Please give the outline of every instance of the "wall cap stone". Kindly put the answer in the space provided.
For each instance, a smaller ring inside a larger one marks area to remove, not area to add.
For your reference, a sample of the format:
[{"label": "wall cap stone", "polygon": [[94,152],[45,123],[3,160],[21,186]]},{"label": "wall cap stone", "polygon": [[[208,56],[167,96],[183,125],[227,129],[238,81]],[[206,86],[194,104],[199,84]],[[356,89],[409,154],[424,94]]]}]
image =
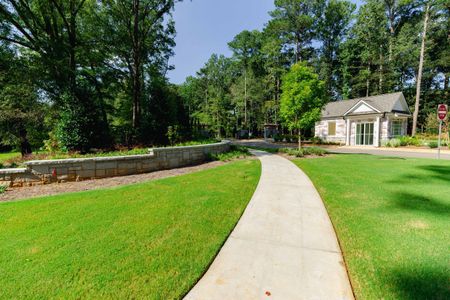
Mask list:
[{"label": "wall cap stone", "polygon": [[121,161],[141,159],[147,159],[155,157],[155,152],[168,152],[187,149],[196,149],[207,148],[224,145],[231,144],[231,141],[225,140],[220,142],[212,144],[204,144],[188,146],[172,147],[168,147],[148,149],[149,154],[137,155],[113,156],[105,157],[75,158],[69,159],[41,160],[28,161],[24,163],[28,168],[28,166],[49,165],[68,164],[75,163],[98,162]]},{"label": "wall cap stone", "polygon": [[7,169],[0,169],[0,174],[18,174],[27,173],[27,168],[11,168]]},{"label": "wall cap stone", "polygon": [[227,140],[221,140],[223,141],[211,144],[203,144],[186,146],[170,147],[164,147],[149,149],[152,151],[158,152],[165,151],[187,150],[192,149],[196,149],[207,148],[225,145],[231,144],[231,141]]}]

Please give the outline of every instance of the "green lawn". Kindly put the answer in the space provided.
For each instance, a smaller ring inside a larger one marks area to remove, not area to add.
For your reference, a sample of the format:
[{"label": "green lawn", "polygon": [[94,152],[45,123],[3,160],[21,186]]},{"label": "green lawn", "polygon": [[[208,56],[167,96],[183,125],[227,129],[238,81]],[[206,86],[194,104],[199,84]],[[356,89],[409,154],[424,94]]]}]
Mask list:
[{"label": "green lawn", "polygon": [[0,164],[10,159],[18,157],[21,155],[19,152],[8,152],[6,153],[0,153]]},{"label": "green lawn", "polygon": [[179,298],[189,291],[211,262],[242,214],[256,187],[260,173],[260,165],[258,160],[236,161],[214,169],[177,177],[112,189],[69,194],[45,198],[0,204],[0,299],[48,298],[75,299],[88,298],[92,299],[105,298],[127,299],[134,298],[167,299]]},{"label": "green lawn", "polygon": [[358,299],[450,299],[450,161],[390,158],[365,155],[336,155],[331,157],[295,161],[310,177],[320,192],[336,229],[348,267],[353,286]]}]

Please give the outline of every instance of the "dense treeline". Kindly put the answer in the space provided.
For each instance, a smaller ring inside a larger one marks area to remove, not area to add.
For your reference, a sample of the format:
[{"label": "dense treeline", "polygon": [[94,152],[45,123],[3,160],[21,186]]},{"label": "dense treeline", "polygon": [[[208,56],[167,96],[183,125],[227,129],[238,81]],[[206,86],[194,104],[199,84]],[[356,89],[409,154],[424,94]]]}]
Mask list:
[{"label": "dense treeline", "polygon": [[309,64],[325,83],[327,101],[334,101],[398,91],[403,91],[412,110],[418,101],[418,132],[434,128],[437,103],[450,103],[449,87],[450,77],[450,7],[448,1],[396,0],[367,0],[357,9],[352,2],[344,0],[275,0],[275,10],[270,13],[271,19],[262,31],[242,31],[228,44],[233,53],[232,57],[213,55],[195,77],[189,77],[181,88],[181,94],[190,108],[189,113],[194,122],[215,131],[218,136],[253,135],[260,134],[265,123],[280,124],[280,99],[283,76],[294,63],[301,62]]},{"label": "dense treeline", "polygon": [[169,84],[165,75],[170,68],[168,61],[173,52],[175,29],[171,14],[176,0],[109,0],[105,1],[83,0],[1,0],[0,8],[0,138],[3,145],[22,145],[22,151],[29,152],[31,147],[41,147],[44,140],[48,149],[59,148],[63,150],[87,151],[93,148],[107,148],[114,145],[161,144],[167,142],[167,127],[173,125],[181,129],[189,127],[187,114],[176,87]]},{"label": "dense treeline", "polygon": [[367,0],[358,8],[348,0],[275,0],[275,10],[270,13],[271,19],[262,31],[242,31],[229,44],[233,57],[213,55],[195,77],[190,77],[180,86],[169,84],[166,74],[172,68],[168,61],[173,54],[175,26],[171,13],[177,0],[0,0],[0,147],[20,147],[24,154],[43,146],[48,150],[67,150],[86,151],[123,145],[127,146],[163,144],[179,139],[189,139],[197,135],[212,133],[218,137],[260,134],[264,123],[282,124],[280,105],[284,75],[297,61],[310,66],[324,83],[326,102],[403,90],[411,107],[417,106],[418,131],[422,131],[434,126],[432,115],[438,102],[449,102],[450,62],[449,34],[450,30],[448,0]]}]

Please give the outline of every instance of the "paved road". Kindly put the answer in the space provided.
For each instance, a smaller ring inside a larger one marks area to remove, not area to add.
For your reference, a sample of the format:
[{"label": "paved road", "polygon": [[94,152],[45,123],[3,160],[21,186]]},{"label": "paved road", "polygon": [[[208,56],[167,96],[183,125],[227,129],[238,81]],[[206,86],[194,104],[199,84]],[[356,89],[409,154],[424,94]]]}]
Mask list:
[{"label": "paved road", "polygon": [[[324,147],[329,151],[333,153],[356,154],[365,154],[387,156],[395,157],[412,158],[422,158],[437,159],[437,149],[416,149],[418,150],[410,149],[401,149],[397,148],[393,149],[379,148],[369,148],[341,147]],[[297,145],[289,144],[283,144],[283,145],[266,142],[263,140],[237,140],[233,142],[240,145],[268,148],[295,147]],[[441,152],[441,159],[450,160],[450,151],[446,150]]]},{"label": "paved road", "polygon": [[320,196],[307,176],[290,161],[280,156],[258,151],[253,151],[262,162],[262,172],[259,184],[248,206],[238,224],[226,242],[206,274],[184,299],[202,299],[206,300],[227,299],[353,299],[353,295],[334,230]]}]

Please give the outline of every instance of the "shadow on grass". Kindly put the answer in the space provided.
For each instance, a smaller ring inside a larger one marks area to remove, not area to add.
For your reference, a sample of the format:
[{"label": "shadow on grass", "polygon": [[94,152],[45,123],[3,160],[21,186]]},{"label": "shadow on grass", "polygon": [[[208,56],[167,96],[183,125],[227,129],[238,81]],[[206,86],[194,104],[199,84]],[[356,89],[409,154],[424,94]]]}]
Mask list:
[{"label": "shadow on grass", "polygon": [[398,192],[394,194],[393,199],[396,207],[403,209],[417,211],[434,213],[435,214],[450,215],[450,206],[437,201],[433,198],[407,192]]},{"label": "shadow on grass", "polygon": [[400,157],[393,157],[387,156],[385,157],[377,157],[378,160],[406,160],[406,158]]},{"label": "shadow on grass", "polygon": [[418,166],[418,168],[427,171],[432,176],[437,179],[446,181],[450,182],[450,166],[434,165],[428,165],[424,166]]},{"label": "shadow on grass", "polygon": [[390,275],[388,277],[392,284],[396,287],[399,292],[399,299],[434,299],[438,300],[442,299],[450,299],[450,285],[448,271],[448,267],[444,266],[435,269],[420,267],[418,266],[417,268],[413,268],[392,270]]}]

